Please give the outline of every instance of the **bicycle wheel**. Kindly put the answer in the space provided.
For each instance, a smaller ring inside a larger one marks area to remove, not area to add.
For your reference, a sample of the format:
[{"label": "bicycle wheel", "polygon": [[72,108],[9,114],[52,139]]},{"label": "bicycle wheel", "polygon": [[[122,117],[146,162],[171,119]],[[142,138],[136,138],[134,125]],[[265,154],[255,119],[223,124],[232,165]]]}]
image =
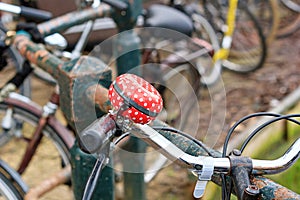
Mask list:
[{"label": "bicycle wheel", "polygon": [[182,64],[184,65],[179,65],[175,67],[164,72],[162,77],[165,85],[161,93],[163,97],[164,102],[164,106],[167,112],[166,122],[172,126],[181,130],[183,130],[190,125],[187,122],[190,110],[193,106],[195,109],[197,102],[198,104],[198,99],[200,91],[200,77],[196,69],[192,65],[188,64]]},{"label": "bicycle wheel", "polygon": [[[212,26],[207,19],[200,14],[196,13],[191,16],[192,17],[195,29],[194,33],[195,33],[196,38],[193,40],[197,43],[199,39],[200,44],[204,39],[204,41],[208,43],[212,48],[211,52],[217,52],[220,48],[218,37]],[[221,74],[221,65],[218,61],[216,63],[206,66],[199,64],[197,64],[197,68],[199,73],[201,76],[201,83],[205,85],[211,85],[215,83],[219,78]]]},{"label": "bicycle wheel", "polygon": [[155,57],[146,59],[145,63],[142,68],[142,77],[155,86],[162,96],[164,104],[164,109],[160,117],[164,121],[173,126],[182,130],[185,119],[189,116],[186,110],[197,102],[201,84],[200,83],[200,79],[201,77],[197,68],[198,64],[203,63],[202,59],[207,56],[211,62],[211,58],[206,49],[196,43],[190,38],[185,37],[178,40],[172,40],[164,39],[157,44],[155,48],[150,50]]},{"label": "bicycle wheel", "polygon": [[267,52],[266,41],[263,32],[256,19],[253,15],[249,10],[246,5],[241,2],[238,8],[235,25],[235,28],[232,39],[232,44],[230,49],[229,56],[223,63],[223,66],[233,71],[244,73],[250,72],[262,67],[266,58]]},{"label": "bicycle wheel", "polygon": [[300,4],[299,0],[281,0],[281,3],[288,8],[293,11],[300,13]]},{"label": "bicycle wheel", "polygon": [[[24,153],[33,132],[41,116],[41,111],[35,107],[25,103],[22,101],[14,99],[7,99],[6,103],[0,103],[0,120],[3,124],[3,119],[8,116],[8,113],[11,112],[11,127],[7,129],[0,127],[0,138],[1,145],[0,152],[3,160],[15,169],[18,169]],[[54,121],[51,118],[42,131],[45,137],[43,137],[32,159],[22,175],[23,180],[31,187],[36,186],[41,181],[49,177],[53,174],[61,169],[61,167],[70,163],[70,158],[69,149],[71,145],[70,142],[73,138],[67,140],[66,137],[70,137],[72,135],[64,135],[67,133],[60,134]],[[68,197],[72,192],[68,185],[64,185],[56,188],[53,192],[55,192],[59,191],[62,195],[68,193]],[[50,192],[45,195],[47,196],[52,196],[52,192]]]},{"label": "bicycle wheel", "polygon": [[[277,38],[281,38],[286,37],[290,35],[296,31],[300,28],[300,14],[299,7],[300,3],[299,0],[294,1],[293,4],[293,6],[288,3],[288,2],[292,2],[292,1],[281,0],[280,9],[280,21],[277,34]],[[295,9],[290,9],[291,6]]]},{"label": "bicycle wheel", "polygon": [[263,33],[267,41],[268,46],[275,39],[277,30],[279,25],[280,17],[278,1],[270,0],[258,0],[260,1],[254,0],[247,0],[247,5],[251,13],[254,15],[263,31]]},{"label": "bicycle wheel", "polygon": [[22,200],[23,198],[23,197],[14,186],[10,180],[4,175],[1,172],[0,174],[0,199],[3,200]]},{"label": "bicycle wheel", "polygon": [[[240,72],[244,73],[252,71],[261,67],[265,60],[267,53],[266,43],[264,35],[262,30],[253,14],[249,10],[245,2],[239,0],[238,8],[236,12],[236,16],[235,27],[234,32],[232,38],[232,42],[228,59],[223,61],[223,66],[233,71]],[[228,8],[228,2],[219,1],[215,0],[216,1],[203,1],[204,10],[208,19],[214,28],[221,40],[223,39],[223,35],[227,28],[226,21],[227,14]]]},{"label": "bicycle wheel", "polygon": [[18,173],[12,169],[9,165],[2,160],[0,158],[0,199],[15,200],[23,199],[25,194],[28,190],[27,186],[22,180]]}]

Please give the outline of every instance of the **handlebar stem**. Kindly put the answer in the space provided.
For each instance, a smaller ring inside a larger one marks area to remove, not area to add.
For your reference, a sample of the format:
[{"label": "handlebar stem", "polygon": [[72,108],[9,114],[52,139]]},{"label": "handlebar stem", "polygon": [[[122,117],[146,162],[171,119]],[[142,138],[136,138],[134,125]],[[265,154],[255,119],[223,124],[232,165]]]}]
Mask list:
[{"label": "handlebar stem", "polygon": [[252,170],[252,161],[251,159],[247,157],[237,156],[234,155],[229,157],[231,165],[231,168],[230,175],[232,178],[234,185],[236,194],[239,200],[244,200],[249,199],[253,200],[259,198],[259,192],[258,188],[252,185],[251,185],[249,176]]}]

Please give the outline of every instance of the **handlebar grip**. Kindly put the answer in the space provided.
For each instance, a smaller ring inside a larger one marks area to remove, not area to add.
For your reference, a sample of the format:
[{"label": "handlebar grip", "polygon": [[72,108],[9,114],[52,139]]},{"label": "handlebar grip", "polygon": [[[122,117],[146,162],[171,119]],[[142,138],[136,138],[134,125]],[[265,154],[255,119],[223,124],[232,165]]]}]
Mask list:
[{"label": "handlebar grip", "polygon": [[128,6],[125,2],[117,0],[102,0],[102,2],[103,2],[118,10],[119,11],[123,11],[127,10]]},{"label": "handlebar grip", "polygon": [[81,149],[85,151],[87,153],[95,153],[99,151],[109,142],[110,142],[110,138],[114,133],[116,130],[116,126],[115,121],[109,116],[111,115],[107,115],[103,117],[94,121],[91,125],[84,129],[80,135],[80,141]]},{"label": "handlebar grip", "polygon": [[26,18],[26,19],[33,20],[37,22],[47,21],[51,19],[53,17],[51,13],[47,11],[31,8],[30,7],[20,6],[21,10],[20,15]]}]

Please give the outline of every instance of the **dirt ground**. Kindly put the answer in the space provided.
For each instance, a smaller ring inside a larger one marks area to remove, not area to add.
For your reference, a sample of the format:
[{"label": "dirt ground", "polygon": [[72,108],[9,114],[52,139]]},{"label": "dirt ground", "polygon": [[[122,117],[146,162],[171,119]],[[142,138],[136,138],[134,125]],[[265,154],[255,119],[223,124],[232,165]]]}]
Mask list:
[{"label": "dirt ground", "polygon": [[[252,73],[242,75],[227,71],[223,71],[223,80],[225,85],[226,97],[226,116],[224,125],[218,135],[218,139],[215,143],[215,147],[219,146],[223,142],[226,132],[232,123],[246,115],[254,112],[265,111],[269,109],[298,87],[300,82],[300,32],[298,31],[289,37],[274,41],[269,48],[269,55],[264,67]],[[148,185],[147,196],[148,200],[157,199],[175,199],[182,200],[192,199],[192,190],[194,186],[195,180],[192,175],[185,170],[175,165],[170,165],[161,171],[157,177]],[[41,83],[40,81],[34,80],[36,84],[34,88],[33,99],[40,104],[44,104],[52,89],[49,85]],[[203,110],[203,116],[199,122],[199,133],[198,138],[203,138],[202,131],[207,130],[211,117],[210,110]],[[207,94],[203,88],[203,94],[198,104],[205,105],[210,103],[210,99]],[[52,195],[53,196],[45,199],[62,199],[60,196]],[[68,199],[65,195],[63,199]]]}]

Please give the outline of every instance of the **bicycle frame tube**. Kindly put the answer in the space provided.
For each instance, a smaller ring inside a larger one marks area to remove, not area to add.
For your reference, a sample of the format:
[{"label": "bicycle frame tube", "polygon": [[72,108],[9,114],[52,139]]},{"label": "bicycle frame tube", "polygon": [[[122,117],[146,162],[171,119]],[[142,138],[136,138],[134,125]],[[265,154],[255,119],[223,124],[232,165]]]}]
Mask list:
[{"label": "bicycle frame tube", "polygon": [[105,4],[103,4],[96,8],[90,8],[85,10],[72,12],[43,23],[39,24],[38,27],[39,32],[44,36],[47,36],[52,34],[55,33],[63,31],[75,25],[81,24],[90,20],[94,20],[94,19],[103,17],[108,16],[112,13],[112,11],[111,7]]},{"label": "bicycle frame tube", "polygon": [[227,29],[222,40],[222,45],[220,49],[214,54],[213,58],[214,62],[216,62],[220,60],[224,60],[228,58],[229,53],[232,41],[232,38],[235,26],[236,15],[238,4],[238,0],[229,0],[229,6],[227,16],[227,22],[226,20]]}]

